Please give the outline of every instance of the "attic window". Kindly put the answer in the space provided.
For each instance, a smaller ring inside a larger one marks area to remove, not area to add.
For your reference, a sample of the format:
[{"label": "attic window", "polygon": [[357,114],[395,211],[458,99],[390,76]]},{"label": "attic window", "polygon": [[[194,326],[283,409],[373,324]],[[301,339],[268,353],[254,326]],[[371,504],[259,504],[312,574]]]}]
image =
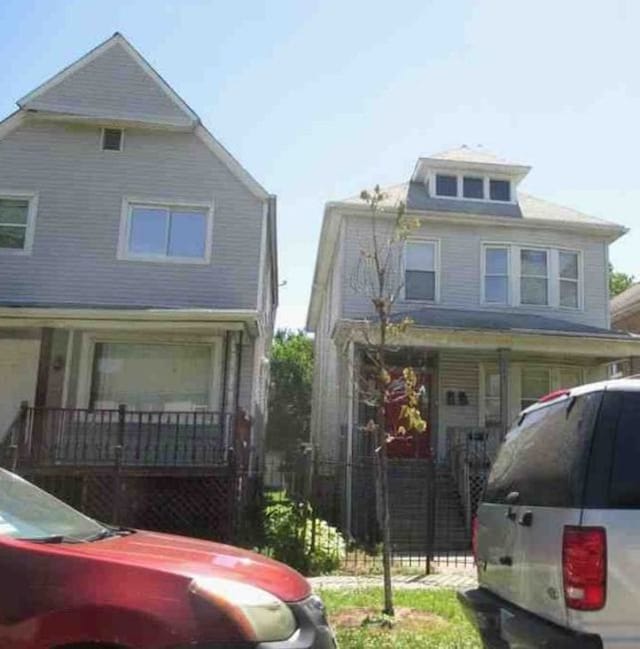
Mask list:
[{"label": "attic window", "polygon": [[121,151],[123,142],[123,129],[117,129],[105,128],[102,132],[102,150],[115,151]]},{"label": "attic window", "polygon": [[454,175],[450,175],[436,174],[436,196],[457,197],[457,186],[458,178]]}]

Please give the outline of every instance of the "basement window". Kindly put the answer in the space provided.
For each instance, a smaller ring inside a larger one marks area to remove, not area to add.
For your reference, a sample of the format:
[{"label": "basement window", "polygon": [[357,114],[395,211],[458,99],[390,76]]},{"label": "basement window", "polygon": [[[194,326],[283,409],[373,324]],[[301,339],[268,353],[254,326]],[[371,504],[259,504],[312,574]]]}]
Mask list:
[{"label": "basement window", "polygon": [[124,133],[122,129],[103,128],[102,133],[102,150],[107,151],[122,151],[123,145],[123,139]]}]

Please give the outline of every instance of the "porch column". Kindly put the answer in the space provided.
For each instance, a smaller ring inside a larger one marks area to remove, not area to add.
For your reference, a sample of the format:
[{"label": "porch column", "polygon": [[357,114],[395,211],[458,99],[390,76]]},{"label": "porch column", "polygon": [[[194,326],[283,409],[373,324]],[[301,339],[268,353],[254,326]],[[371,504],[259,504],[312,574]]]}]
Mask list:
[{"label": "porch column", "polygon": [[506,435],[510,422],[511,385],[510,384],[510,360],[511,350],[503,348],[498,350],[498,359],[500,379],[500,415],[501,427],[503,436]]}]

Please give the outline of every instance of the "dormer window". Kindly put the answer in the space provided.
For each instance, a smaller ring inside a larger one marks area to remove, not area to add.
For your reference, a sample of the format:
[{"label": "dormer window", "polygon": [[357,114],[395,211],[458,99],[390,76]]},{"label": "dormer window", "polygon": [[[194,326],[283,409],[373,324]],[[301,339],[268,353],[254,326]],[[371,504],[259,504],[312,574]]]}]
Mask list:
[{"label": "dormer window", "polygon": [[458,178],[454,175],[450,175],[436,174],[436,196],[453,197],[457,197],[457,188]]},{"label": "dormer window", "polygon": [[463,198],[484,199],[484,178],[480,177],[475,177],[465,176],[463,179]]},{"label": "dormer window", "polygon": [[490,200],[495,201],[509,202],[511,199],[510,184],[509,180],[490,179]]},{"label": "dormer window", "polygon": [[123,139],[123,129],[104,128],[102,132],[102,150],[107,151],[122,151]]}]

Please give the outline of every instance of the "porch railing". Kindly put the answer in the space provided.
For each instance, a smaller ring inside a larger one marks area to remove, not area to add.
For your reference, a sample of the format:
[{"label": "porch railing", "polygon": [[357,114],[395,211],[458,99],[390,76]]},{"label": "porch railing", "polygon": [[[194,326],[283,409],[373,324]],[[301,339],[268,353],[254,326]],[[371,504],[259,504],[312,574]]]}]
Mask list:
[{"label": "porch railing", "polygon": [[496,456],[502,437],[502,431],[497,428],[469,428],[449,427],[447,431],[447,462],[462,502],[465,525],[468,531],[471,531],[472,518],[476,510],[483,491],[490,468]]},{"label": "porch railing", "polygon": [[212,411],[137,411],[121,406],[117,409],[36,408],[23,406],[4,443],[6,449],[12,448],[17,462],[21,465],[42,466],[94,466],[120,464],[124,466],[163,466],[178,467],[211,465],[224,463],[230,443],[233,427],[233,415]]}]

